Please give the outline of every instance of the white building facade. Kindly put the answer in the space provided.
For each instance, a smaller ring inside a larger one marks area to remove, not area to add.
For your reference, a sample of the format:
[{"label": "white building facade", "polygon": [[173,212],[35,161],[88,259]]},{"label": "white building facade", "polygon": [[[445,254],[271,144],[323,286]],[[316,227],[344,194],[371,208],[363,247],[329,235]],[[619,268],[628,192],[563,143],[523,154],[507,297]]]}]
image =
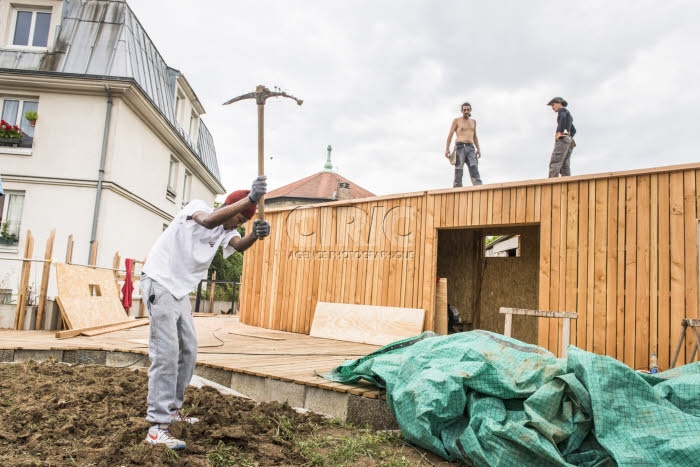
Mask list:
[{"label": "white building facade", "polygon": [[[9,288],[16,294],[26,231],[31,230],[35,240],[33,258],[43,258],[45,245],[51,230],[56,229],[53,257],[62,262],[65,258],[67,237],[74,235],[73,264],[87,264],[92,242],[98,242],[97,265],[111,266],[115,251],[124,257],[141,259],[182,206],[195,197],[213,203],[216,194],[223,194],[212,137],[200,117],[205,111],[183,74],[167,65],[124,0],[0,0],[0,111],[6,124],[19,127],[23,135],[21,142],[0,138],[0,175],[5,194],[1,207],[0,246],[0,290],[0,303],[7,300]],[[29,283],[39,285],[41,266],[33,265]],[[34,126],[25,118],[27,110],[39,115]],[[54,280],[50,281],[49,297],[55,296]]]}]

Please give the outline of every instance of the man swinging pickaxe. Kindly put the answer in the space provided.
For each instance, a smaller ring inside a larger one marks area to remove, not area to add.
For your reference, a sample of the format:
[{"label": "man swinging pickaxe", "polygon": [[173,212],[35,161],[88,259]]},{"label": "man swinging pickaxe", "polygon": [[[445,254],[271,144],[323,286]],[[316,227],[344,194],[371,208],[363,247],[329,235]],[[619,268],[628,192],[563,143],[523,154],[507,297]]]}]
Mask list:
[{"label": "man swinging pickaxe", "polygon": [[[255,92],[248,93],[234,98],[222,104],[227,105],[246,99],[255,99],[257,104],[258,116],[258,175],[264,175],[264,108],[266,100],[271,97],[287,97],[295,100],[297,104],[301,106],[304,101],[281,91],[271,91],[266,87],[262,85],[258,85]],[[258,219],[264,220],[264,197],[260,197],[258,201]]]}]

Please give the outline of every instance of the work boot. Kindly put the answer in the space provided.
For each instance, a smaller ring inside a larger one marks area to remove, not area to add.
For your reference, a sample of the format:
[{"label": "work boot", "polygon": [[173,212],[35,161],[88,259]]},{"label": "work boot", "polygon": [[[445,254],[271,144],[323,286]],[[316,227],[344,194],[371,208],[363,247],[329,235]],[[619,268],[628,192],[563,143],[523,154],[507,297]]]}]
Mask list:
[{"label": "work boot", "polygon": [[189,417],[184,415],[179,411],[177,411],[171,414],[171,422],[185,422],[190,424],[194,424],[200,421],[199,420],[199,419],[195,417]]},{"label": "work boot", "polygon": [[150,427],[145,441],[151,445],[156,446],[154,445],[162,444],[171,449],[176,450],[182,450],[186,448],[186,444],[185,442],[174,437],[171,432],[169,424],[155,424]]}]

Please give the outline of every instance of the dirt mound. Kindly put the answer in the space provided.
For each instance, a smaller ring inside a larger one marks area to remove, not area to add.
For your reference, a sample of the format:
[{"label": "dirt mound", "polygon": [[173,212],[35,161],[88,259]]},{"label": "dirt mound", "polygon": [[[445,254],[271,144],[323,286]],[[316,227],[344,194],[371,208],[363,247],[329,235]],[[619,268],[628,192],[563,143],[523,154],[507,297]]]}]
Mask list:
[{"label": "dirt mound", "polygon": [[0,365],[0,466],[44,466],[150,466],[167,465],[190,466],[371,465],[401,466],[433,464],[429,459],[440,462],[439,458],[407,446],[394,436],[342,426],[313,413],[299,414],[286,404],[256,402],[220,393],[211,388],[188,388],[183,412],[202,420],[196,424],[177,423],[172,426],[174,435],[187,442],[187,450],[176,452],[160,446],[153,448],[143,441],[149,425],[145,420],[147,387],[147,372],[143,369],[137,370],[89,365],[66,365],[51,361],[42,364],[30,363]]}]

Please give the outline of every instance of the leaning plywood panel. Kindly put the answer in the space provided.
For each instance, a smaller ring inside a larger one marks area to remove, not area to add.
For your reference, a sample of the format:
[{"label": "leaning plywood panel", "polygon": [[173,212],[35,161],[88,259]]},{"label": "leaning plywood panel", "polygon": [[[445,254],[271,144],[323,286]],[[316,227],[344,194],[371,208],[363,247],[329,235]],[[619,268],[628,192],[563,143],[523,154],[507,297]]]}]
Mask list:
[{"label": "leaning plywood panel", "polygon": [[114,276],[111,270],[101,270],[88,267],[63,264],[56,264],[58,293],[63,311],[72,329],[76,329],[123,322],[128,319],[114,285]]},{"label": "leaning plywood panel", "polygon": [[309,336],[377,345],[385,345],[398,340],[422,333],[425,313],[423,309],[402,308],[318,302],[316,308]]}]

